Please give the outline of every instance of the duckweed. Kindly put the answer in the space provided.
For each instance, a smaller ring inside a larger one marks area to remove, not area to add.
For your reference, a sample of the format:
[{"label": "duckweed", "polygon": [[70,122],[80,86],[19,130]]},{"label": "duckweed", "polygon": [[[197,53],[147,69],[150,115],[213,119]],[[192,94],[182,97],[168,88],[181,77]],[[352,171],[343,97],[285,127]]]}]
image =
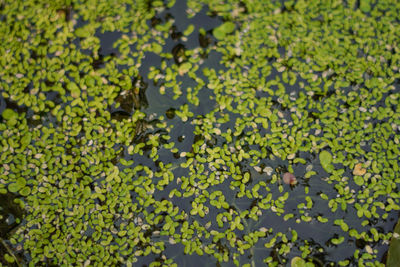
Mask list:
[{"label": "duckweed", "polygon": [[0,9],[0,93],[0,194],[13,203],[0,204],[1,245],[0,263],[23,265],[124,265],[175,266],[212,263],[227,266],[276,266],[290,263],[294,266],[383,266],[381,259],[392,239],[391,256],[399,234],[392,231],[400,209],[399,194],[400,112],[398,82],[399,4],[388,1],[212,1],[208,0],[168,1],[125,0],[111,3],[105,0],[69,1],[2,1]]}]

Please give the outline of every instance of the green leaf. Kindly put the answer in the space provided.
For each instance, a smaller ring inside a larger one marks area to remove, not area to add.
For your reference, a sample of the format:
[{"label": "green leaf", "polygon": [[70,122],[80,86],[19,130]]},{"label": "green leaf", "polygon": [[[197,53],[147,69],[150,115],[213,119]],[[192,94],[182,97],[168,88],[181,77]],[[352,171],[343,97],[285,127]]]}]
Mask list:
[{"label": "green leaf", "polygon": [[26,180],[23,178],[21,177],[16,180],[16,184],[21,188],[25,187],[26,183]]},{"label": "green leaf", "polygon": [[121,180],[119,176],[119,168],[116,166],[114,166],[112,171],[106,178],[106,182],[110,182],[110,181],[114,180],[118,183],[122,181]]},{"label": "green leaf", "polygon": [[294,257],[291,261],[291,265],[289,266],[294,267],[311,267],[315,265],[309,262],[307,262],[303,259],[299,257]]},{"label": "green leaf", "polygon": [[324,150],[320,152],[319,157],[321,165],[327,165],[331,164],[332,160],[332,156],[329,152]]},{"label": "green leaf", "polygon": [[338,238],[332,238],[331,240],[332,244],[337,245],[341,244],[344,240],[344,238],[345,237],[341,236]]},{"label": "green leaf", "polygon": [[330,152],[323,150],[325,151],[321,151],[319,155],[319,158],[321,166],[329,173],[333,171],[334,169],[333,165],[331,164],[333,159],[331,154],[330,153]]},{"label": "green leaf", "polygon": [[21,138],[21,144],[24,146],[26,146],[30,144],[31,140],[31,134],[29,133],[25,135]]},{"label": "green leaf", "polygon": [[366,13],[371,11],[370,0],[360,0],[360,9],[361,11]]},{"label": "green leaf", "polygon": [[67,84],[67,90],[68,88],[71,92],[71,96],[75,98],[76,98],[80,95],[80,91],[81,91],[77,84],[73,82],[71,82]]},{"label": "green leaf", "polygon": [[2,115],[5,120],[16,119],[18,115],[19,114],[14,111],[10,109],[5,109],[2,114]]},{"label": "green leaf", "polygon": [[16,183],[10,183],[8,186],[8,191],[12,193],[18,192],[20,188],[20,186]]},{"label": "green leaf", "polygon": [[363,177],[359,176],[354,176],[354,181],[358,186],[362,186],[364,184],[364,180]]},{"label": "green leaf", "polygon": [[4,255],[4,259],[9,263],[14,263],[15,259],[14,261],[14,258],[7,253],[5,254]]},{"label": "green leaf", "polygon": [[235,24],[232,22],[225,22],[225,23],[214,29],[213,32],[214,37],[219,40],[223,39],[226,35],[233,32],[235,28]]},{"label": "green leaf", "polygon": [[272,113],[269,108],[268,108],[264,106],[258,106],[256,110],[256,111],[260,116],[265,117],[269,117],[273,114]]},{"label": "green leaf", "polygon": [[26,196],[30,195],[31,191],[30,187],[24,187],[24,188],[19,191],[19,192],[22,196]]},{"label": "green leaf", "polygon": [[76,29],[75,31],[75,35],[78,37],[82,38],[86,38],[94,34],[95,30],[92,24],[88,24],[84,26]]},{"label": "green leaf", "polygon": [[186,62],[182,64],[179,67],[179,72],[181,75],[187,72],[192,68],[192,64],[190,62]]},{"label": "green leaf", "polygon": [[118,236],[122,237],[126,235],[127,231],[123,230],[118,232]]},{"label": "green leaf", "polygon": [[169,0],[169,2],[167,4],[167,8],[172,8],[174,5],[176,1],[177,0]]},{"label": "green leaf", "polygon": [[183,33],[184,36],[188,36],[189,35],[193,32],[195,28],[193,24],[190,24],[187,28]]},{"label": "green leaf", "polygon": [[161,53],[163,48],[162,47],[160,44],[156,43],[152,43],[152,51],[157,54],[160,54]]}]

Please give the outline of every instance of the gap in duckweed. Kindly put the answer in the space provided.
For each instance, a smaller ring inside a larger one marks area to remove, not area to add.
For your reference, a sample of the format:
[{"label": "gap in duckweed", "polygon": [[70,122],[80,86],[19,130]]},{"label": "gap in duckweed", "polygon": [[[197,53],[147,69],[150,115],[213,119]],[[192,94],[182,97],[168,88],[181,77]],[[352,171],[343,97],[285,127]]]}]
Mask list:
[{"label": "gap in duckweed", "polygon": [[[117,2],[114,7],[107,1],[98,1],[93,5],[73,1],[48,3],[42,2],[29,6],[22,13],[11,4],[3,4],[1,28],[4,33],[1,64],[1,121],[0,193],[16,194],[25,215],[18,228],[6,230],[1,251],[8,250],[0,260],[3,264],[21,263],[67,265],[103,265],[187,266],[249,266],[301,264],[312,266],[381,265],[398,216],[400,114],[395,51],[398,7],[384,2],[364,1],[358,6],[357,1],[312,2],[292,1],[277,2],[251,1],[220,3],[206,0]],[[1,222],[7,217],[14,205],[6,204]],[[296,182],[286,182],[284,174],[294,174]],[[22,29],[8,28],[14,23]],[[372,38],[371,28],[378,37]]]}]

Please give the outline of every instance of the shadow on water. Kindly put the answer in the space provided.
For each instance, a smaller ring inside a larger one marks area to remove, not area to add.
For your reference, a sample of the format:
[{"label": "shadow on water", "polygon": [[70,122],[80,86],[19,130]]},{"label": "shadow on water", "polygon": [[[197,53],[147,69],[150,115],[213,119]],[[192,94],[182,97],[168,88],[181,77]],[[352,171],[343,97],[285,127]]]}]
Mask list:
[{"label": "shadow on water", "polygon": [[[20,205],[15,202],[15,199],[18,199],[16,195],[9,193],[5,194],[0,194],[0,255],[5,255],[6,253],[11,256],[14,256],[15,258],[19,263],[15,263],[13,266],[22,266],[18,264],[23,262],[24,256],[21,247],[17,252],[8,240],[8,239],[17,229],[24,215],[24,211],[21,209]],[[5,265],[6,267],[11,263],[3,262],[3,257],[0,258],[0,263]]]}]

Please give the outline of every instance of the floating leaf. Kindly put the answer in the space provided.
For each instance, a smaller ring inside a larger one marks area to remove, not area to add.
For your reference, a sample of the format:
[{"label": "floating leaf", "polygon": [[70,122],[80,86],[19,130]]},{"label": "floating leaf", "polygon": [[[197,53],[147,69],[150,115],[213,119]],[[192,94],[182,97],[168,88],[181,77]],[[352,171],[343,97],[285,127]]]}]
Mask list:
[{"label": "floating leaf", "polygon": [[223,39],[226,35],[233,32],[235,28],[235,24],[232,22],[225,22],[225,23],[219,26],[213,30],[213,34],[215,38],[219,40]]},{"label": "floating leaf", "polygon": [[17,113],[10,109],[5,109],[2,114],[3,118],[7,121],[7,125],[12,126],[16,125],[17,123],[18,113]]},{"label": "floating leaf", "polygon": [[21,177],[17,178],[16,183],[20,188],[21,188],[25,187],[26,183],[26,180],[24,178]]},{"label": "floating leaf", "polygon": [[25,187],[18,192],[23,196],[28,196],[31,192],[31,191],[30,187],[25,186],[27,187]]},{"label": "floating leaf", "polygon": [[258,113],[259,113],[260,116],[265,117],[270,117],[272,114],[271,110],[268,108],[264,106],[259,106],[256,111]]},{"label": "floating leaf", "polygon": [[359,176],[355,176],[354,179],[354,181],[357,185],[362,186],[364,184],[364,180],[363,177]]},{"label": "floating leaf", "polygon": [[8,186],[8,191],[12,193],[18,192],[21,187],[16,183],[10,183]]},{"label": "floating leaf", "polygon": [[193,32],[195,28],[193,24],[190,24],[187,28],[183,33],[184,36],[188,36],[189,35]]},{"label": "floating leaf", "polygon": [[287,184],[293,185],[297,184],[297,180],[295,176],[293,176],[295,175],[289,172],[285,172],[287,173],[284,173],[283,178],[282,178],[284,183]]},{"label": "floating leaf", "polygon": [[112,171],[106,178],[106,182],[111,182],[109,181],[115,180],[118,184],[121,180],[119,176],[119,168],[117,166],[113,166],[113,170]]},{"label": "floating leaf", "polygon": [[25,135],[21,138],[21,144],[24,146],[26,146],[30,144],[31,140],[31,134],[29,133]]},{"label": "floating leaf", "polygon": [[16,112],[12,110],[7,108],[7,109],[4,110],[2,114],[2,116],[5,120],[9,120],[15,118],[17,118],[18,114],[17,112],[16,114]]},{"label": "floating leaf", "polygon": [[94,29],[93,24],[87,24],[82,27],[75,29],[75,35],[81,38],[86,38],[94,34],[95,30],[95,27]]},{"label": "floating leaf", "polygon": [[334,168],[332,164],[332,160],[333,158],[329,151],[323,150],[325,151],[321,151],[319,155],[319,158],[321,166],[328,172],[330,173],[331,172],[335,169]]},{"label": "floating leaf", "polygon": [[184,63],[179,66],[179,70],[178,71],[180,75],[182,75],[186,73],[192,68],[192,64],[190,62],[186,62]]},{"label": "floating leaf", "polygon": [[14,257],[9,255],[10,254],[6,253],[4,255],[4,259],[9,263],[14,263],[15,261]]},{"label": "floating leaf", "polygon": [[306,262],[305,260],[301,258],[296,256],[297,257],[294,257],[291,261],[291,267],[311,267],[315,266],[314,264],[310,262]]},{"label": "floating leaf", "polygon": [[329,152],[324,150],[325,151],[321,151],[321,154],[320,152],[319,157],[321,165],[327,165],[331,164],[332,160],[332,156]]},{"label": "floating leaf", "polygon": [[357,163],[359,164],[356,164],[353,171],[353,175],[356,175],[361,176],[365,174],[366,173],[366,169],[362,167],[362,163]]},{"label": "floating leaf", "polygon": [[371,11],[371,9],[370,0],[360,0],[360,10],[366,13]]},{"label": "floating leaf", "polygon": [[73,82],[69,82],[71,83],[68,83],[67,87],[71,92],[71,96],[75,98],[79,97],[80,93],[80,89],[77,85],[77,84]]},{"label": "floating leaf", "polygon": [[163,48],[162,47],[160,44],[156,43],[152,43],[152,51],[157,54],[160,54],[161,53]]}]

